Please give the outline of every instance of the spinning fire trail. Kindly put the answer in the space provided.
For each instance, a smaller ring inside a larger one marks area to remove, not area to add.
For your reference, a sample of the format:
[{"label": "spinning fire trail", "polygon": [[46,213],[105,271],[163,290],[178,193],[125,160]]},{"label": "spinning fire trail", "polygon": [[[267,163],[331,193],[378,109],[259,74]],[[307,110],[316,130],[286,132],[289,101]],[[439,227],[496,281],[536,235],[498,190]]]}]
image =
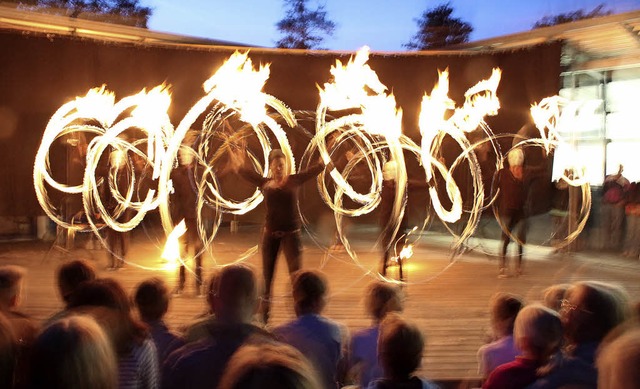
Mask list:
[{"label": "spinning fire trail", "polygon": [[[215,238],[223,214],[242,215],[255,209],[264,198],[258,189],[242,200],[226,198],[219,177],[232,148],[247,144],[247,138],[258,144],[258,151],[246,150],[254,167],[266,176],[269,170],[268,153],[274,148],[280,148],[286,157],[288,173],[296,173],[296,163],[287,133],[305,131],[296,117],[311,116],[308,112],[293,112],[285,103],[262,91],[269,78],[269,64],[254,68],[248,53],[235,52],[203,85],[204,93],[174,129],[167,113],[172,100],[165,85],[116,101],[114,94],[103,87],[90,90],[87,94],[61,106],[48,123],[35,159],[33,177],[37,199],[45,212],[56,224],[67,229],[81,228],[65,217],[59,204],[55,205],[48,191],[54,191],[65,196],[79,196],[90,228],[106,247],[101,227],[123,232],[130,231],[142,222],[149,211],[158,209],[166,236],[174,247],[183,229],[172,233],[177,222],[171,218],[172,170],[177,166],[178,154],[185,153],[195,160],[198,232],[208,251]],[[398,233],[407,203],[408,176],[404,156],[413,157],[423,167],[432,210],[454,236],[454,249],[474,234],[483,211],[491,206],[496,197],[495,189],[484,186],[476,152],[478,147],[488,147],[496,156],[496,171],[502,167],[504,158],[497,139],[508,135],[495,135],[484,120],[485,116],[498,115],[500,104],[496,91],[501,79],[501,71],[495,68],[490,77],[467,90],[464,103],[459,108],[449,96],[449,71],[440,71],[438,83],[422,99],[419,119],[420,143],[415,142],[402,133],[402,110],[368,63],[369,52],[366,46],[345,64],[338,60],[330,70],[331,80],[319,88],[320,102],[315,112],[315,132],[297,167],[308,164],[312,156],[318,154],[327,166],[342,146],[355,150],[355,156],[343,167],[331,169],[328,177],[319,177],[318,188],[323,201],[333,212],[339,236],[351,258],[358,263],[357,253],[352,249],[343,227],[344,218],[355,218],[372,212],[379,205],[384,163],[394,161],[396,182],[391,221],[384,232]],[[572,149],[558,134],[576,125],[575,111],[558,97],[550,97],[532,106],[531,113],[541,137],[515,142],[514,148],[541,147],[547,155],[559,147]],[[49,157],[54,144],[73,137],[88,138],[82,184],[72,185],[56,180],[51,172]],[[581,188],[583,199],[577,226],[564,240],[565,245],[573,241],[584,227],[590,208],[590,192],[580,160],[562,161],[572,173],[561,177],[570,185]],[[460,188],[452,172],[461,167],[468,170],[472,180],[472,200],[463,204]],[[366,166],[369,183],[367,192],[359,193],[349,182],[355,166]],[[440,158],[444,138],[452,138],[462,151],[448,167]],[[114,152],[122,154],[122,167],[116,170],[105,165],[106,157]],[[459,221],[464,214],[466,221],[460,234],[454,232],[448,225]],[[105,190],[118,202],[116,207],[106,207],[103,201]],[[212,226],[206,226],[202,216],[205,209],[216,216]],[[181,261],[174,248],[164,256],[171,261]],[[430,224],[428,218],[417,229],[416,237]],[[451,206],[446,210],[440,197],[444,192]],[[346,197],[356,204],[355,208],[344,207]],[[411,246],[397,255],[411,256]],[[126,172],[126,187],[117,184],[122,182],[122,171]],[[251,249],[236,260],[243,260],[251,254]],[[471,142],[468,134],[472,134],[481,141]],[[438,191],[438,182],[444,183],[444,191]],[[123,218],[125,212],[133,213],[131,217]]]}]

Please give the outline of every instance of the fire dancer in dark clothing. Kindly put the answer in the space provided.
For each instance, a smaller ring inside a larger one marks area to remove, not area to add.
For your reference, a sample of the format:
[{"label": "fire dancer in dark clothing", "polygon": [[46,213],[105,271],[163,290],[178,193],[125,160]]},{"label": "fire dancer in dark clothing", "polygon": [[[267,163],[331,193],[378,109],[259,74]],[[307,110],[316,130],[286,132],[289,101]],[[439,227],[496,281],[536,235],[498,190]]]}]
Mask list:
[{"label": "fire dancer in dark clothing", "polygon": [[253,170],[244,167],[244,153],[232,153],[232,169],[239,172],[242,177],[259,188],[263,192],[266,209],[266,219],[262,234],[261,244],[264,284],[264,290],[262,311],[264,322],[268,321],[269,315],[271,290],[277,256],[281,248],[286,258],[290,276],[301,268],[301,248],[300,231],[301,223],[297,207],[299,187],[305,182],[315,177],[323,171],[325,166],[321,164],[316,165],[305,171],[289,175],[286,171],[286,161],[285,156],[281,150],[275,149],[269,153],[269,177],[263,177]]},{"label": "fire dancer in dark clothing", "polygon": [[502,168],[498,173],[497,186],[499,190],[497,201],[500,222],[502,229],[502,243],[499,268],[499,278],[508,277],[507,271],[506,254],[512,236],[515,237],[518,248],[518,254],[515,271],[518,276],[522,274],[523,246],[526,242],[526,238],[528,227],[528,208],[531,204],[527,204],[529,190],[533,180],[543,175],[546,171],[546,167],[524,168],[524,152],[520,149],[514,149],[508,153],[509,167]]},{"label": "fire dancer in dark clothing", "polygon": [[197,204],[198,200],[193,168],[193,155],[184,149],[180,149],[179,156],[179,166],[171,172],[171,179],[173,183],[174,191],[171,203],[174,206],[173,211],[175,216],[174,220],[178,222],[183,219],[187,228],[182,245],[181,262],[179,270],[179,283],[175,291],[178,294],[183,292],[186,281],[186,272],[185,261],[190,250],[193,252],[195,267],[196,294],[200,296],[202,284],[202,264],[203,244],[198,232]]}]

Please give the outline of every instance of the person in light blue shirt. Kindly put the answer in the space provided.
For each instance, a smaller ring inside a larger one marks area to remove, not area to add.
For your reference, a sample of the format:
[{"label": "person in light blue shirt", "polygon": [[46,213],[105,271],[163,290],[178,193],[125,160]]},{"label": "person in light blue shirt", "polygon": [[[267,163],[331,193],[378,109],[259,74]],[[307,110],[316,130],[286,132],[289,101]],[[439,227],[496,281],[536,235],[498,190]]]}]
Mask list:
[{"label": "person in light blue shirt", "polygon": [[328,389],[335,389],[344,375],[346,355],[345,349],[348,342],[348,332],[344,326],[321,315],[327,301],[327,283],[326,278],[321,272],[312,270],[301,270],[294,275],[293,286],[293,293],[294,307],[297,318],[292,321],[274,329],[273,333],[282,341],[298,349],[311,363],[318,373],[322,383],[322,387]]}]

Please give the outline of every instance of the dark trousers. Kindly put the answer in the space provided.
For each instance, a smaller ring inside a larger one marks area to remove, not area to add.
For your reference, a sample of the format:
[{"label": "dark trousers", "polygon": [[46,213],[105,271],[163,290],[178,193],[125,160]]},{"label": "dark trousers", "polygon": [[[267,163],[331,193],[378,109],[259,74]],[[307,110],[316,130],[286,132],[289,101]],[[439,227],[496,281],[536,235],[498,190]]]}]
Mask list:
[{"label": "dark trousers", "polygon": [[278,254],[281,248],[284,253],[287,263],[290,276],[301,268],[301,243],[299,230],[291,231],[270,231],[263,229],[261,248],[263,269],[264,285],[264,292],[262,304],[262,311],[264,322],[268,321],[270,306],[271,291],[276,262]]},{"label": "dark trousers", "polygon": [[[522,265],[523,250],[523,246],[526,242],[526,237],[528,226],[528,222],[523,210],[517,209],[507,209],[501,214],[502,232],[502,246],[500,258],[500,269],[506,268],[506,254],[508,246],[511,240],[512,235],[517,238],[518,253],[517,262],[517,269],[521,269]],[[518,226],[517,230],[514,229]]]},{"label": "dark trousers", "polygon": [[203,268],[202,267],[202,252],[204,247],[197,230],[197,221],[184,219],[187,229],[183,240],[181,257],[182,261],[179,270],[179,283],[178,288],[180,291],[184,289],[186,281],[186,268],[184,263],[190,251],[193,252],[194,260],[195,264],[196,292],[201,293],[201,287],[203,282],[202,277]]},{"label": "dark trousers", "polygon": [[387,273],[387,269],[389,266],[389,261],[392,257],[396,258],[398,266],[398,276],[400,281],[404,281],[403,268],[403,259],[399,255],[401,251],[404,247],[406,242],[406,235],[401,227],[395,235],[390,232],[385,232],[381,242],[383,246],[383,253],[381,267],[381,275],[386,277]]},{"label": "dark trousers", "polygon": [[122,267],[124,263],[125,258],[128,251],[129,243],[129,232],[119,232],[108,228],[106,234],[106,239],[108,247],[108,253],[110,260],[110,267],[115,268]]}]

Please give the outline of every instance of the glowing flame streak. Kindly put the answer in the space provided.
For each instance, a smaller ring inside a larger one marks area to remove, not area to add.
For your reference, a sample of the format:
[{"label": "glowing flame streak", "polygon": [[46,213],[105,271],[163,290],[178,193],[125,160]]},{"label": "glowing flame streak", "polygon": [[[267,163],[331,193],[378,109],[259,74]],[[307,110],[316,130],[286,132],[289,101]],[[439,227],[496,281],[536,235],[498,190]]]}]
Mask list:
[{"label": "glowing flame streak", "polygon": [[[590,186],[585,173],[586,165],[575,148],[564,140],[560,134],[578,130],[583,124],[584,117],[591,117],[593,112],[601,105],[601,101],[595,100],[589,102],[583,107],[579,107],[579,103],[571,102],[558,96],[552,96],[542,100],[537,104],[533,104],[531,108],[531,115],[540,134],[540,139],[526,140],[519,143],[515,147],[522,147],[530,144],[542,147],[548,155],[553,149],[562,150],[562,153],[555,152],[554,157],[554,170],[563,171],[559,179],[567,183],[569,187],[580,188],[580,208],[575,216],[570,213],[570,217],[575,219],[575,225],[564,240],[557,247],[565,247],[575,240],[584,229],[590,213],[592,200]],[[566,172],[572,172],[571,177],[567,176]]]},{"label": "glowing flame streak", "polygon": [[[443,221],[451,223],[458,221],[462,215],[463,207],[461,194],[452,174],[459,164],[467,160],[473,182],[473,193],[471,209],[467,211],[469,215],[469,219],[462,233],[454,245],[454,249],[474,232],[477,225],[484,198],[484,190],[478,162],[474,150],[475,146],[470,143],[465,134],[480,129],[484,130],[489,135],[490,131],[484,123],[484,117],[488,115],[496,115],[500,105],[495,92],[500,81],[501,73],[499,69],[494,69],[491,77],[487,80],[483,80],[466,91],[464,106],[455,109],[455,103],[448,97],[449,87],[448,71],[439,72],[439,80],[433,89],[431,95],[425,94],[422,101],[419,122],[421,135],[422,159],[427,179],[431,180],[434,175],[434,168],[438,170],[439,174],[444,178],[446,193],[452,205],[450,210],[444,209],[440,200],[436,185],[429,188],[430,197],[436,213]],[[459,145],[463,151],[448,169],[436,156],[439,152],[445,135],[451,136]],[[445,119],[446,113],[451,110],[455,110],[449,119]]]},{"label": "glowing flame streak", "polygon": [[[166,87],[161,85],[148,92],[142,91],[136,95],[127,97],[116,103],[114,94],[105,90],[105,86],[90,90],[86,95],[62,106],[52,117],[47,126],[34,163],[34,186],[38,200],[49,217],[62,227],[80,229],[78,225],[70,225],[50,202],[45,187],[45,182],[58,191],[68,194],[81,194],[85,213],[90,227],[101,241],[104,246],[106,242],[99,232],[103,224],[117,231],[129,231],[142,221],[146,212],[158,206],[158,199],[154,197],[155,191],[150,189],[142,201],[134,201],[133,197],[137,190],[133,163],[126,155],[136,154],[145,164],[153,166],[156,172],[164,153],[164,146],[173,134],[173,128],[166,113],[171,101]],[[62,136],[74,135],[81,132],[94,136],[87,147],[85,159],[86,166],[82,184],[71,187],[54,181],[49,173],[48,155],[53,142]],[[112,169],[106,177],[96,177],[99,162],[107,147],[114,149],[121,157],[122,169]],[[101,183],[108,186],[107,190],[118,203],[110,215],[100,200],[99,187]],[[129,143],[117,137],[131,127],[146,134],[147,138]],[[114,183],[121,180],[121,176],[125,171],[130,178],[126,188],[117,188]],[[116,221],[128,208],[136,213],[130,220],[123,222]],[[145,141],[148,146],[146,155],[135,146]]]},{"label": "glowing flame streak", "polygon": [[[178,150],[182,147],[187,133],[195,122],[208,108],[212,107],[198,135],[200,141],[195,152],[197,170],[201,169],[196,186],[198,190],[198,227],[199,233],[206,247],[212,242],[221,220],[221,213],[243,214],[255,209],[264,198],[257,188],[250,197],[240,201],[225,198],[220,192],[212,163],[218,160],[232,146],[225,144],[221,150],[216,151],[213,161],[207,160],[209,149],[208,140],[220,134],[225,138],[225,128],[236,132],[230,135],[231,142],[237,137],[244,136],[245,130],[251,130],[258,140],[263,154],[260,161],[250,154],[253,163],[266,175],[268,171],[268,154],[272,147],[269,138],[269,131],[274,135],[287,160],[288,173],[295,173],[295,160],[285,132],[279,124],[269,115],[268,107],[280,115],[289,126],[296,126],[295,116],[286,105],[272,96],[261,92],[269,76],[269,66],[261,66],[256,71],[247,53],[235,52],[203,85],[206,94],[193,106],[179,124],[163,159],[159,181],[160,214],[165,231],[170,231],[173,225],[169,209],[168,198],[171,186],[170,181],[170,174],[176,162]],[[205,236],[200,210],[205,206],[214,207],[216,215],[213,232]],[[231,128],[237,121],[230,121],[234,117],[243,123],[240,128]]]},{"label": "glowing flame streak", "polygon": [[[401,127],[402,111],[396,108],[396,102],[392,94],[386,94],[387,88],[379,80],[377,75],[367,63],[369,54],[369,47],[364,47],[344,66],[339,59],[331,69],[332,80],[319,90],[321,100],[316,112],[316,134],[312,142],[313,148],[317,147],[323,160],[327,164],[331,161],[325,138],[335,132],[341,137],[340,132],[347,132],[352,136],[358,136],[364,144],[368,143],[367,138],[371,136],[381,137],[386,141],[390,155],[389,159],[396,162],[396,191],[390,221],[386,228],[396,233],[402,220],[406,198],[407,177],[400,138],[402,134]],[[329,198],[327,189],[321,190],[325,202],[339,215],[355,215],[355,213],[342,208],[341,197],[343,193],[358,203],[370,205],[357,210],[359,214],[371,211],[379,201],[379,195],[382,183],[381,162],[375,153],[366,152],[361,154],[367,161],[367,166],[377,168],[372,175],[372,185],[370,193],[364,194],[357,193],[339,171],[335,168],[329,173],[337,187],[334,199]],[[326,122],[327,112],[358,109],[358,114],[351,114]],[[340,235],[341,240],[349,247],[346,237]],[[336,218],[336,222],[340,224],[341,216]],[[349,254],[355,258],[354,253],[348,249]],[[338,226],[339,233],[342,226]]]},{"label": "glowing flame streak", "polygon": [[180,248],[180,243],[179,238],[185,234],[187,229],[184,219],[169,233],[164,249],[160,257],[168,262],[165,266],[165,270],[175,270],[180,264],[185,265],[181,257]]}]

